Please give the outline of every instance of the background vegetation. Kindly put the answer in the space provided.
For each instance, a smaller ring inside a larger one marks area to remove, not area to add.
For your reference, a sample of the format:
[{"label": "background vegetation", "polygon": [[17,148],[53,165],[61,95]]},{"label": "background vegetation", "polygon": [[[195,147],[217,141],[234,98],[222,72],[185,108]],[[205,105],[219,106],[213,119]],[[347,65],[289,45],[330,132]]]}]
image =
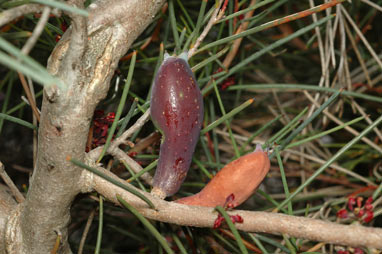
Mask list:
[{"label": "background vegetation", "polygon": [[[109,142],[131,126],[149,107],[150,89],[155,73],[163,58],[164,52],[177,55],[191,48],[189,61],[204,96],[205,117],[203,127],[190,171],[180,191],[171,200],[198,192],[225,164],[253,150],[258,143],[268,150],[271,160],[271,170],[257,192],[240,208],[245,210],[272,211],[345,224],[360,224],[370,227],[381,227],[382,199],[381,171],[382,135],[378,125],[382,120],[381,56],[379,50],[381,43],[382,1],[322,1],[263,0],[195,1],[170,0],[133,44],[128,52],[120,61],[113,77],[107,97],[97,106],[88,140],[87,151]],[[78,195],[71,209],[72,218],[69,227],[69,241],[73,251],[83,248],[83,253],[166,253],[166,245],[175,253],[316,253],[378,253],[371,247],[352,247],[296,238],[284,234],[280,236],[264,233],[233,233],[226,228],[197,228],[151,221],[152,228],[142,222],[133,207],[128,211],[108,202],[103,202],[96,193]],[[41,18],[41,14],[29,13],[1,27],[0,82],[1,117],[0,122],[0,159],[9,175],[24,195],[28,190],[28,178],[32,171],[37,152],[36,133],[43,88],[37,83],[47,83],[51,77],[38,66],[45,66],[51,53],[71,23],[68,15],[51,14],[29,55],[35,62],[17,55],[20,51],[9,49],[9,43],[19,50],[23,47]],[[160,135],[150,121],[132,135],[124,150],[152,175],[154,171],[160,144]],[[108,169],[138,188],[148,192],[151,186],[138,178],[128,163],[124,163],[106,154],[100,162]],[[23,4],[23,1],[1,1],[1,8],[5,10]],[[28,86],[20,73],[34,80],[34,86]],[[155,231],[165,238],[165,243],[158,242]],[[220,4],[225,11],[213,13]],[[34,96],[37,105],[28,105]],[[216,17],[216,22],[209,28],[209,22]],[[114,117],[120,121],[112,127]]]}]

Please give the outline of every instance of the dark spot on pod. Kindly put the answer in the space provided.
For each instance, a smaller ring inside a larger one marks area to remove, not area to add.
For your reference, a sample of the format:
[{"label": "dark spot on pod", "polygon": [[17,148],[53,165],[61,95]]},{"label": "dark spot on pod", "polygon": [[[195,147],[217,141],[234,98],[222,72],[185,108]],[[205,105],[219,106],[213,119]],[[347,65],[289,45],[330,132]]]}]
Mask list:
[{"label": "dark spot on pod", "polygon": [[191,163],[192,156],[196,146],[200,132],[203,114],[203,98],[194,76],[188,64],[184,59],[176,57],[165,57],[164,61],[160,67],[154,81],[151,99],[151,117],[156,126],[164,134],[164,139],[161,145],[157,169],[155,173],[153,187],[159,190],[167,196],[175,194],[179,189],[185,178]]}]

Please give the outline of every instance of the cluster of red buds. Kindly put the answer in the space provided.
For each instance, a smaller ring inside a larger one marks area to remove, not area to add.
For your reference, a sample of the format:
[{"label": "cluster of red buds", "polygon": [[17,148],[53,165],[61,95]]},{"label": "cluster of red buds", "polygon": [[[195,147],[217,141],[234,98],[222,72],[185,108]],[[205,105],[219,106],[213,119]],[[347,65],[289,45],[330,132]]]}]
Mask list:
[{"label": "cluster of red buds", "polygon": [[340,209],[337,213],[337,217],[341,219],[353,218],[357,219],[362,223],[366,223],[371,222],[374,217],[373,208],[372,201],[373,203],[373,198],[371,197],[367,198],[365,202],[363,197],[361,197],[349,196],[347,204],[347,208]]},{"label": "cluster of red buds", "polygon": [[[235,202],[234,201],[235,197],[233,193],[227,197],[227,198],[223,208],[226,210],[232,209],[233,208],[237,206]],[[213,229],[219,228],[224,221],[225,220],[223,216],[220,214],[218,214],[218,216],[214,223]],[[243,223],[244,220],[243,219],[240,215],[236,214],[238,215],[230,215],[230,218],[233,223]]]},{"label": "cluster of red buds", "polygon": [[94,114],[93,125],[93,127],[92,148],[105,144],[107,136],[107,133],[109,128],[113,122],[115,118],[115,113],[113,112],[109,112],[106,116],[103,110],[96,110]]},{"label": "cluster of red buds", "polygon": [[[236,81],[234,77],[229,77],[227,78],[220,84],[221,90],[226,90],[228,87],[236,84]],[[219,73],[223,71],[223,68],[219,67],[216,72],[213,73],[215,74]]]}]

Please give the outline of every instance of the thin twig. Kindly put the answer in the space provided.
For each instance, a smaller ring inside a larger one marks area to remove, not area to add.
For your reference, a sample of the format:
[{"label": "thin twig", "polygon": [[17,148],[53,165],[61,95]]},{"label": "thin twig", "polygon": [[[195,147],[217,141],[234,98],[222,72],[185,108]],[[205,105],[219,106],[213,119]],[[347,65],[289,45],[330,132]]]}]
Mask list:
[{"label": "thin twig", "polygon": [[[382,154],[382,148],[377,145],[369,139],[365,137],[364,136],[361,140],[367,144],[372,147],[380,153]],[[323,112],[326,116],[339,125],[343,125],[344,123],[332,114],[326,110],[323,111]],[[315,107],[319,107],[321,105],[306,91],[304,91],[305,96],[314,104],[317,106]],[[351,133],[355,136],[358,136],[360,133],[351,127],[349,126],[345,126],[344,129]]]},{"label": "thin twig", "polygon": [[20,203],[24,202],[25,198],[24,197],[20,192],[16,186],[10,178],[6,172],[5,169],[4,165],[0,162],[0,175],[3,180],[7,185],[10,189],[17,202]]},{"label": "thin twig", "polygon": [[350,41],[353,49],[359,62],[364,74],[365,74],[366,80],[368,84],[371,88],[372,84],[372,82],[364,60],[357,46],[357,44],[346,22],[344,22],[345,28],[345,30]]},{"label": "thin twig", "polygon": [[[38,132],[37,130],[33,130],[33,168],[35,167],[37,158],[38,144]],[[36,100],[34,87],[32,79],[29,77],[28,76],[28,81],[29,89],[31,93],[33,101],[35,102]],[[37,126],[38,125],[38,121],[37,117],[33,114],[33,125]],[[40,114],[40,111],[39,112]]]},{"label": "thin twig", "polygon": [[18,18],[19,17],[29,13],[33,13],[42,11],[44,7],[42,5],[34,4],[28,4],[24,5],[16,7],[3,11],[0,16],[0,27],[1,27],[10,22]]},{"label": "thin twig", "polygon": [[369,52],[373,57],[378,64],[381,70],[382,70],[382,62],[379,58],[378,56],[370,45],[369,43],[350,16],[347,12],[345,8],[342,7],[344,6],[340,6],[342,12],[355,31],[362,41]]},{"label": "thin twig", "polygon": [[93,210],[92,210],[87,220],[87,222],[84,229],[80,242],[78,250],[78,254],[82,254],[84,245],[91,225],[93,221],[95,213],[95,209]]},{"label": "thin twig", "polygon": [[372,2],[368,0],[360,0],[363,2],[366,4],[367,4],[379,11],[382,12],[382,7],[377,4]]},{"label": "thin twig", "polygon": [[[319,85],[321,88],[324,84],[324,81],[327,80],[328,74],[329,59],[327,54],[325,54],[323,44],[321,33],[319,27],[315,27],[315,34],[317,35],[317,39],[319,51],[321,67],[321,79]],[[310,117],[313,113],[316,107],[312,106],[309,110],[307,117]],[[317,22],[318,21],[317,14],[313,12],[312,17],[313,22]],[[313,0],[309,0],[310,7],[312,8],[316,7],[313,5],[315,5]],[[316,93],[314,98],[317,100],[320,98],[320,93]],[[301,152],[303,152],[304,148],[305,147],[301,147]],[[303,129],[303,135],[305,131],[306,133],[306,129]],[[303,158],[300,163],[303,164]],[[328,63],[327,65],[324,63]],[[325,122],[325,118],[324,121],[322,122]]]},{"label": "thin twig", "polygon": [[[126,162],[126,164],[130,166],[132,170],[136,173],[138,173],[143,170],[142,166],[140,165],[133,159],[129,156],[122,150],[117,147],[117,148],[111,150],[110,153],[110,154],[120,161],[122,161]],[[141,177],[145,182],[151,186],[153,182],[153,180],[150,174],[146,172]]]},{"label": "thin twig", "polygon": [[[50,7],[44,7],[41,17],[38,22],[31,36],[24,45],[21,51],[23,54],[28,55],[34,46],[43,31],[45,26],[48,21],[51,9]],[[25,78],[22,73],[18,72],[18,75],[22,84],[24,90],[29,102],[30,107],[31,106],[33,114],[37,121],[38,123],[40,120],[40,114],[37,108],[34,96],[31,91],[31,86],[27,84]]]},{"label": "thin twig", "polygon": [[47,7],[44,7],[42,14],[32,34],[28,39],[21,50],[22,53],[26,55],[28,55],[34,46],[41,34],[49,18],[51,8],[46,6]]},{"label": "thin twig", "polygon": [[[223,62],[223,66],[227,69],[228,69],[236,55],[240,47],[243,37],[242,37],[240,38],[239,38],[234,41],[232,46],[229,52],[226,56]],[[250,21],[246,21],[242,23],[237,30],[236,33],[239,33],[246,30],[248,28],[249,22]],[[245,14],[244,19],[244,20],[248,20],[252,17],[255,10],[256,9],[253,9]],[[257,0],[252,0],[248,7],[255,5]]]},{"label": "thin twig", "polygon": [[[356,101],[352,101],[352,104],[359,113],[363,116],[364,116],[367,123],[370,124],[372,123],[372,121],[369,116],[370,115],[367,115],[363,109]],[[373,130],[380,140],[381,142],[382,140],[382,133],[377,129],[379,128],[377,128],[373,129]]]},{"label": "thin twig", "polygon": [[18,71],[18,75],[22,85],[25,93],[28,99],[29,104],[31,107],[34,117],[36,117],[37,121],[40,122],[40,113],[38,109],[37,108],[35,100],[34,100],[29,87],[25,78],[23,74],[19,72]]},{"label": "thin twig", "polygon": [[[308,218],[304,217],[292,216],[276,213],[236,210],[232,210],[229,214],[238,214],[243,218],[243,222],[235,225],[240,230],[248,232],[261,232],[275,234],[287,234],[292,237],[301,238],[324,242],[358,247],[363,246],[378,248],[382,248],[382,229],[353,225],[343,225],[331,222]],[[143,194],[154,204],[156,209],[149,208],[147,204],[132,193],[125,191],[118,187],[97,176],[93,176],[93,186],[96,191],[114,203],[118,205],[117,194],[133,206],[144,216],[151,219],[174,224],[198,227],[213,227],[215,221],[217,217],[216,211],[212,208],[192,206],[188,206],[162,200],[138,189],[131,185],[130,186]],[[103,169],[102,173],[106,174],[118,181],[128,184],[107,170]],[[84,171],[85,175],[90,173]],[[360,235],[368,237],[359,237]]]},{"label": "thin twig", "polygon": [[[375,183],[360,175],[354,172],[335,164],[331,164],[330,166],[338,171],[353,177],[363,182],[372,186],[376,186],[376,184]],[[290,149],[286,149],[286,151],[297,155],[302,156],[307,159],[317,163],[324,164],[326,163],[326,161],[316,157]]]},{"label": "thin twig", "polygon": [[192,48],[188,51],[188,59],[189,59],[193,56],[200,45],[214,24],[219,20],[222,15],[218,15],[220,10],[220,8],[223,2],[223,0],[220,0],[215,10],[211,16],[210,20],[209,21],[201,34],[197,39],[195,43]]},{"label": "thin twig", "polygon": [[117,147],[122,144],[124,144],[127,139],[128,138],[138,130],[141,129],[144,124],[149,120],[150,114],[150,108],[148,108],[144,114],[137,120],[133,126],[132,126],[127,130],[119,137],[112,142],[110,146],[111,147]]}]

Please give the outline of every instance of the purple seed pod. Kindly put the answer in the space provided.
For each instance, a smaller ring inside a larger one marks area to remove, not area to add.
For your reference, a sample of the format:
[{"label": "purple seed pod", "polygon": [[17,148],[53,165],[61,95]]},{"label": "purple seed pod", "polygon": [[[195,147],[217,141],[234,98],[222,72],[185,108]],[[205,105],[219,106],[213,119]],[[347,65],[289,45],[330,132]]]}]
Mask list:
[{"label": "purple seed pod", "polygon": [[152,90],[151,99],[151,118],[157,127],[163,134],[158,163],[154,178],[152,194],[153,194],[163,199],[176,193],[185,179],[191,163],[193,153],[198,140],[203,119],[203,98],[195,78],[187,62],[187,54],[183,53],[178,57],[173,57],[165,54],[164,60],[159,69],[156,75]]}]

